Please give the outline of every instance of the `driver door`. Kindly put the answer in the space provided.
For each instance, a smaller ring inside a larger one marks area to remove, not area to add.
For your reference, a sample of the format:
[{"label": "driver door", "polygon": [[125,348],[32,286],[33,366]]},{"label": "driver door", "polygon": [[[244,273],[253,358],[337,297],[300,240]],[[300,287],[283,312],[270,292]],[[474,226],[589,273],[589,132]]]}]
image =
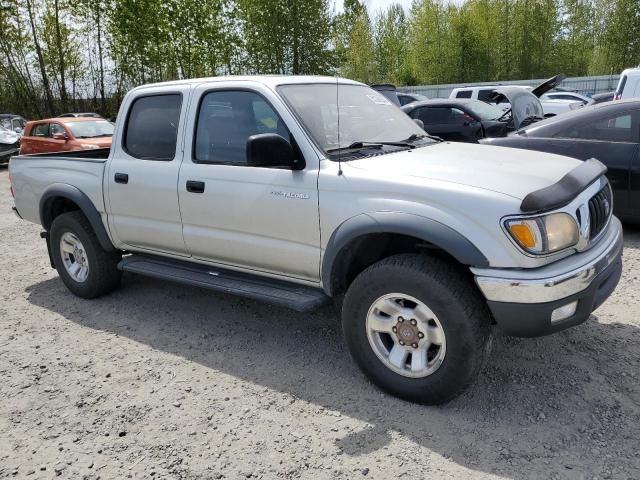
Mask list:
[{"label": "driver door", "polygon": [[[198,86],[191,100],[188,130],[193,136],[193,141],[186,145],[184,161],[180,171],[178,186],[184,238],[188,251],[194,258],[234,268],[292,277],[313,282],[319,281],[320,241],[317,183],[319,160],[314,152],[302,142],[296,147],[295,138],[301,138],[302,132],[276,95],[265,87],[250,84],[245,88],[238,88],[238,81],[226,86],[221,82]],[[246,145],[248,137],[259,133],[276,133],[291,141],[306,163],[306,168],[299,171],[277,168],[248,166],[246,160]]]}]

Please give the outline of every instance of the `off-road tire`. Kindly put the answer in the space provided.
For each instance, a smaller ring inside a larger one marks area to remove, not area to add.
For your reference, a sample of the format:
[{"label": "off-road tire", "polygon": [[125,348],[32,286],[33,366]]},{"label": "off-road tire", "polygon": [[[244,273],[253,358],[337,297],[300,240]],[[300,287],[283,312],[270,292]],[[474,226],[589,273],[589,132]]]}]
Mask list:
[{"label": "off-road tire", "polygon": [[[491,323],[489,310],[484,299],[471,279],[460,266],[440,258],[417,254],[401,254],[386,258],[372,265],[357,276],[348,289],[344,301],[342,315],[342,327],[346,342],[353,358],[369,379],[381,389],[393,395],[409,401],[425,404],[442,404],[461,394],[477,376],[489,351],[491,340]],[[446,336],[446,351],[444,359],[437,370],[424,378],[409,378],[391,370],[379,359],[368,340],[366,317],[372,304],[383,295],[398,292],[408,294],[426,304],[438,318]]]},{"label": "off-road tire", "polygon": [[[122,274],[117,265],[121,258],[121,254],[116,252],[107,252],[102,248],[94,231],[86,217],[79,210],[58,215],[53,221],[50,230],[50,245],[54,264],[63,282],[71,292],[82,298],[91,299],[107,294],[119,286]],[[60,238],[67,232],[74,234],[81,242],[84,248],[89,267],[88,277],[82,282],[75,281],[69,274],[64,266],[60,249]]]}]

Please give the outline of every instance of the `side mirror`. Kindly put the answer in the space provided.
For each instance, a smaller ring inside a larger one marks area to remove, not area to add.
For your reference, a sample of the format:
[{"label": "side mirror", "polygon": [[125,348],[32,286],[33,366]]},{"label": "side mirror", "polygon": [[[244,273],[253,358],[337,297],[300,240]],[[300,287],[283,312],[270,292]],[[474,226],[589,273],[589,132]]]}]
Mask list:
[{"label": "side mirror", "polygon": [[15,127],[14,130],[14,132],[21,135],[23,131],[23,129],[19,127]]},{"label": "side mirror", "polygon": [[250,136],[247,141],[246,148],[247,165],[257,167],[264,167],[285,168],[293,170],[300,170],[304,168],[304,161],[295,157],[294,149],[290,142],[278,134],[272,133],[264,133]]},{"label": "side mirror", "polygon": [[424,122],[422,120],[415,118],[414,121],[420,128],[424,130]]},{"label": "side mirror", "polygon": [[65,133],[56,133],[53,135],[53,139],[58,140],[67,140],[67,137]]}]

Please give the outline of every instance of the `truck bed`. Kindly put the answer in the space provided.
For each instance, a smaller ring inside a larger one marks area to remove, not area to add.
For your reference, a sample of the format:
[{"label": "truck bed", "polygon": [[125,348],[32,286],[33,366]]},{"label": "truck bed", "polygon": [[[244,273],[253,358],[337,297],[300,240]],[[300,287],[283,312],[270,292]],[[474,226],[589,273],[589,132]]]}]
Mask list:
[{"label": "truck bed", "polygon": [[40,214],[40,201],[46,191],[58,185],[67,185],[78,189],[88,196],[100,214],[104,215],[105,209],[102,188],[103,176],[110,149],[102,149],[25,155],[20,155],[11,158],[9,165],[11,180],[15,194],[15,205],[20,216],[26,220],[36,223],[41,223]]}]

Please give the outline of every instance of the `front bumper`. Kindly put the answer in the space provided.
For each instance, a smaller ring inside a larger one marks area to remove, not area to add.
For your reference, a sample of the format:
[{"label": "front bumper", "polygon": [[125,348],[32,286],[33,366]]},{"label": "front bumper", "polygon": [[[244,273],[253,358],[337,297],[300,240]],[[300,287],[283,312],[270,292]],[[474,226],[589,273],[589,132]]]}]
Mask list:
[{"label": "front bumper", "polygon": [[[499,327],[509,335],[528,337],[546,335],[584,322],[594,310],[600,306],[614,290],[621,276],[623,243],[622,228],[618,219],[613,217],[606,233],[596,246],[586,252],[575,254],[545,267],[529,270],[471,269],[476,276],[476,282],[487,300],[488,305]],[[575,303],[575,311],[567,316],[552,320],[552,313],[561,307]]]},{"label": "front bumper", "polygon": [[16,147],[5,149],[0,149],[0,163],[5,163],[9,161],[12,156],[17,155],[19,151],[19,147],[17,145]]}]

